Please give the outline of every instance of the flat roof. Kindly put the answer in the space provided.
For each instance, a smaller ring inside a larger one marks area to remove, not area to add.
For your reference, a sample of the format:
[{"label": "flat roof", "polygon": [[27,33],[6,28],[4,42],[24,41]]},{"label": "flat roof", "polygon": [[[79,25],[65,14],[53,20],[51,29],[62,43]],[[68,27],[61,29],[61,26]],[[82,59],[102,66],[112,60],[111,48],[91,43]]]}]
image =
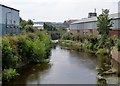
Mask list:
[{"label": "flat roof", "polygon": [[19,12],[20,11],[16,9],[5,5],[1,4],[0,5],[1,6],[14,10]]},{"label": "flat roof", "polygon": [[[70,24],[75,24],[88,22],[93,22],[97,21],[97,17],[94,17],[90,18],[83,18],[81,19],[82,20],[76,21]],[[120,13],[113,13],[115,14],[110,14],[109,17],[115,19],[120,18]]]}]

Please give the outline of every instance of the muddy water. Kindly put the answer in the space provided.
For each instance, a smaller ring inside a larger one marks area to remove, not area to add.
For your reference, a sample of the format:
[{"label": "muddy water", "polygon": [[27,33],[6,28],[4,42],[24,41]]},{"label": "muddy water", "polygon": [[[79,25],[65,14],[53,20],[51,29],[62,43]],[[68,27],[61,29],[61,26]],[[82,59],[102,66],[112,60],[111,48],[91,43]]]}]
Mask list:
[{"label": "muddy water", "polygon": [[97,64],[97,60],[96,57],[90,54],[83,52],[70,51],[70,50],[63,49],[62,50],[60,46],[56,46],[58,47],[52,49],[50,59],[50,63],[48,64],[29,65],[27,68],[28,69],[23,70],[23,71],[19,77],[15,80],[10,82],[12,84],[25,84],[25,86],[27,86],[29,84],[97,84],[97,77],[96,79],[97,73],[96,68]]}]

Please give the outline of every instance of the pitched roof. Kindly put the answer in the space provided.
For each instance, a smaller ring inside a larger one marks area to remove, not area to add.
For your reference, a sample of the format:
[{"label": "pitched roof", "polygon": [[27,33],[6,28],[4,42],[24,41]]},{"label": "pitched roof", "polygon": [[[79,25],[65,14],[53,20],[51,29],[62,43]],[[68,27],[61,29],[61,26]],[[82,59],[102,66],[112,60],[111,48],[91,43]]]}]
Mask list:
[{"label": "pitched roof", "polygon": [[19,12],[20,11],[16,9],[5,3],[1,2],[0,1],[0,6],[2,6],[10,9],[15,10]]},{"label": "pitched roof", "polygon": [[[70,23],[73,24],[81,23],[88,22],[92,22],[97,21],[97,17],[94,17],[90,18],[82,18],[81,20],[73,22],[74,23]],[[115,14],[110,14],[110,16],[108,17],[115,19],[120,18],[120,13],[113,13]]]}]

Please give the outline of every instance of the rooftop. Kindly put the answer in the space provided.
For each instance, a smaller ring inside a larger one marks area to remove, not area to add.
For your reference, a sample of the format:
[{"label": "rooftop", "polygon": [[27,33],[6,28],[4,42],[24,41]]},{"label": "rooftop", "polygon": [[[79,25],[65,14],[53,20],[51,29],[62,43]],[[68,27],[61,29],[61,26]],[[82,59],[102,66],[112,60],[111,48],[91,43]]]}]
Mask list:
[{"label": "rooftop", "polygon": [[[97,17],[94,17],[90,18],[82,18],[81,20],[73,22],[74,23],[70,23],[73,24],[81,23],[88,22],[92,22],[97,21]],[[120,13],[116,13],[114,14],[110,14],[110,16],[109,17],[114,19],[119,18],[120,18]]]},{"label": "rooftop", "polygon": [[20,11],[16,9],[5,3],[1,2],[0,1],[0,6],[2,6],[10,9],[15,10],[19,12]]}]

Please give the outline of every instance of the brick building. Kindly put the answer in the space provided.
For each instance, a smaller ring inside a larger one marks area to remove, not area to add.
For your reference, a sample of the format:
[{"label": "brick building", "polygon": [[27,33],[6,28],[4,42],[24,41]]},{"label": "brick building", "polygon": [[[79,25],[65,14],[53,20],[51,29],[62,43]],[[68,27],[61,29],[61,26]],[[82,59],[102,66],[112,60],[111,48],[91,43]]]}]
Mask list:
[{"label": "brick building", "polygon": [[[76,21],[70,24],[70,33],[80,33],[84,35],[91,34],[98,35],[99,34],[97,30],[97,18],[95,15],[94,17],[86,18],[84,18],[78,21]],[[120,13],[114,13],[116,14],[112,14],[108,17],[112,18],[113,25],[114,26],[110,28],[109,33],[110,36],[120,37],[120,15],[119,17]]]}]

